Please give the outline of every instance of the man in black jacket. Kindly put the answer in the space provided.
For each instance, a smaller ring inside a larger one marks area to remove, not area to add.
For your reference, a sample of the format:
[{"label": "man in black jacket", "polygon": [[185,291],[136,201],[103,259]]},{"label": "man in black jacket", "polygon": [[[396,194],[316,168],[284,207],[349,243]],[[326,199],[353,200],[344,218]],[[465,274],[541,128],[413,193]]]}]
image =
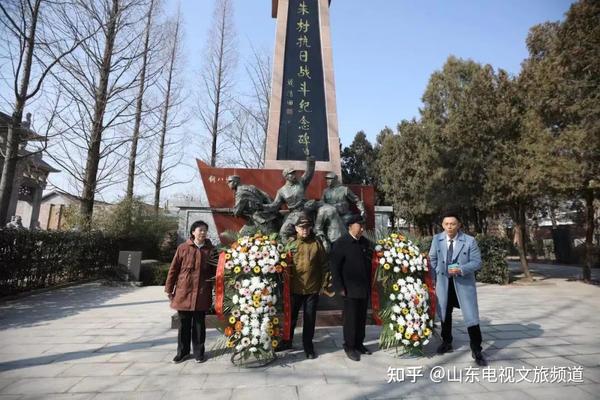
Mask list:
[{"label": "man in black jacket", "polygon": [[364,221],[360,215],[353,215],[347,221],[348,232],[337,240],[333,246],[330,257],[330,266],[336,290],[344,297],[343,325],[344,341],[344,349],[348,357],[354,361],[360,361],[361,354],[372,354],[364,345],[367,308],[371,285],[371,265],[372,247],[370,242],[362,236],[364,229]]}]

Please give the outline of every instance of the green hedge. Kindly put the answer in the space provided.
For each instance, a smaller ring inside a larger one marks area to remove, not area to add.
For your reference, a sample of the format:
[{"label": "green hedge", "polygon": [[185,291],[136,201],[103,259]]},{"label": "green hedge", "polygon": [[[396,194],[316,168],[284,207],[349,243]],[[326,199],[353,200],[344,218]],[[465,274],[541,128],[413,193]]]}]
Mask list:
[{"label": "green hedge", "polygon": [[[68,231],[36,231],[8,229],[0,229],[0,296],[10,295],[15,293],[54,286],[66,283],[97,279],[126,280],[128,273],[126,268],[117,266],[119,251],[141,251],[144,259],[152,258],[170,262],[175,251],[176,237],[169,231],[161,242],[157,243],[158,234],[153,233],[130,236],[105,234],[99,231],[88,232]],[[169,265],[160,264],[149,271],[140,271],[146,274],[141,280],[147,285],[164,285]]]},{"label": "green hedge", "polygon": [[102,278],[123,279],[127,273],[118,267],[118,240],[105,236],[98,232],[87,233],[77,232],[61,232],[2,229],[0,233],[0,294],[6,295],[18,292],[47,287],[70,282]]}]

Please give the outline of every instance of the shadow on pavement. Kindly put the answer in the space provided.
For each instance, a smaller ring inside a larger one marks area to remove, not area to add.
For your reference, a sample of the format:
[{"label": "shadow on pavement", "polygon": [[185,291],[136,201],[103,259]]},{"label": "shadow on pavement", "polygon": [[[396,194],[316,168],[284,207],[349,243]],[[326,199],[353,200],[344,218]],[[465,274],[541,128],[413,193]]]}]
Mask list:
[{"label": "shadow on pavement", "polygon": [[138,289],[133,287],[113,287],[109,290],[99,283],[91,283],[45,292],[21,299],[0,302],[0,330],[24,327],[33,327],[43,323],[75,315],[88,309],[119,307],[135,305],[140,305],[163,302],[168,303],[168,299],[162,300],[144,301],[140,302],[107,304],[106,303]]}]

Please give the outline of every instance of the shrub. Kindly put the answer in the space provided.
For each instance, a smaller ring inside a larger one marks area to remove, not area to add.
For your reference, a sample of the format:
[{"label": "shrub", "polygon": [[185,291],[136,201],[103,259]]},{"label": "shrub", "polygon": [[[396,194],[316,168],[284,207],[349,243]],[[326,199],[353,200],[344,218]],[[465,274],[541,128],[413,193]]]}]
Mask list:
[{"label": "shrub", "polygon": [[431,236],[422,236],[424,237],[415,238],[413,241],[419,248],[422,253],[424,253],[428,254],[431,247],[431,245],[433,237]]},{"label": "shrub", "polygon": [[0,293],[5,294],[52,286],[63,283],[109,277],[123,279],[123,272],[116,268],[118,264],[118,246],[114,239],[99,232],[64,232],[5,229],[0,231]]},{"label": "shrub", "polygon": [[[141,250],[145,258],[149,254],[158,254],[159,250],[154,243],[144,242],[144,238],[114,237],[98,231],[91,232],[39,231],[5,229],[0,231],[0,294],[5,295],[67,283],[98,279],[125,281],[128,277],[128,270],[118,264],[119,250]],[[140,274],[146,274],[141,280],[148,285],[165,285],[169,264],[160,263],[148,271],[141,270]],[[167,257],[172,258],[173,252]]]},{"label": "shrub", "polygon": [[160,257],[158,258],[162,261],[167,262],[171,261],[176,251],[178,244],[178,235],[177,230],[171,230],[166,232],[159,246]]},{"label": "shrub", "polygon": [[170,264],[161,264],[155,269],[154,273],[155,281],[155,285],[164,286],[166,282]]},{"label": "shrub", "polygon": [[[52,286],[63,283],[97,279],[126,280],[128,273],[123,267],[118,266],[118,251],[141,251],[143,258],[171,261],[177,245],[177,220],[161,212],[156,213],[153,207],[135,199],[131,201],[123,201],[113,207],[95,209],[90,232],[84,231],[37,231],[6,229],[0,231],[0,291],[2,295]],[[82,224],[78,207],[68,207],[66,215],[65,228],[74,230]],[[166,273],[164,266],[160,266],[148,279],[153,284],[164,284]]]},{"label": "shrub", "polygon": [[508,284],[509,280],[509,271],[506,257],[511,244],[508,239],[491,236],[482,235],[478,235],[476,239],[481,252],[482,264],[482,268],[476,274],[477,281],[487,283],[502,284]]},{"label": "shrub", "polygon": [[95,227],[116,238],[120,243],[120,249],[135,251],[142,251],[143,259],[157,259],[168,262],[174,253],[174,249],[167,257],[166,252],[172,249],[162,250],[163,243],[168,232],[177,230],[177,222],[175,218],[165,215],[160,209],[157,214],[153,207],[144,203],[139,199],[134,199],[130,201],[125,199],[109,209],[99,214],[95,220]]},{"label": "shrub", "polygon": [[[587,261],[586,243],[585,242],[576,246],[573,251],[576,263],[581,265],[585,265]],[[592,267],[595,268],[600,267],[600,246],[595,245],[592,249]]]},{"label": "shrub", "polygon": [[[119,244],[119,249],[133,251],[141,251],[144,259],[158,259],[162,261],[169,261],[175,252],[177,239],[176,235],[177,225],[176,218],[166,215],[160,209],[157,214],[152,206],[144,203],[138,197],[131,200],[125,199],[110,207],[94,209],[94,214],[91,226],[91,231],[102,231],[108,236],[113,237]],[[66,229],[74,229],[81,225],[82,218],[77,207],[69,207],[66,212],[65,223]],[[173,242],[173,231],[175,238]]]},{"label": "shrub", "polygon": [[143,264],[140,273],[140,280],[143,286],[154,286],[156,285],[161,286],[165,285],[170,264],[164,263],[152,263],[150,264]]}]

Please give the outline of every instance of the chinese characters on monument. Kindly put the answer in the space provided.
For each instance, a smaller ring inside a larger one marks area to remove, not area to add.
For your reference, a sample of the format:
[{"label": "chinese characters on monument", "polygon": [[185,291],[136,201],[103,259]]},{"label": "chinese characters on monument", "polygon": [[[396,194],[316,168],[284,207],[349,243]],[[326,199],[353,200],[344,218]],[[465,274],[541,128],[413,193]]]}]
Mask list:
[{"label": "chinese characters on monument", "polygon": [[329,161],[329,153],[327,137],[327,128],[322,57],[321,52],[318,0],[290,0],[289,5],[284,68],[281,110],[277,160],[305,160],[307,156],[314,156],[317,161]]}]

